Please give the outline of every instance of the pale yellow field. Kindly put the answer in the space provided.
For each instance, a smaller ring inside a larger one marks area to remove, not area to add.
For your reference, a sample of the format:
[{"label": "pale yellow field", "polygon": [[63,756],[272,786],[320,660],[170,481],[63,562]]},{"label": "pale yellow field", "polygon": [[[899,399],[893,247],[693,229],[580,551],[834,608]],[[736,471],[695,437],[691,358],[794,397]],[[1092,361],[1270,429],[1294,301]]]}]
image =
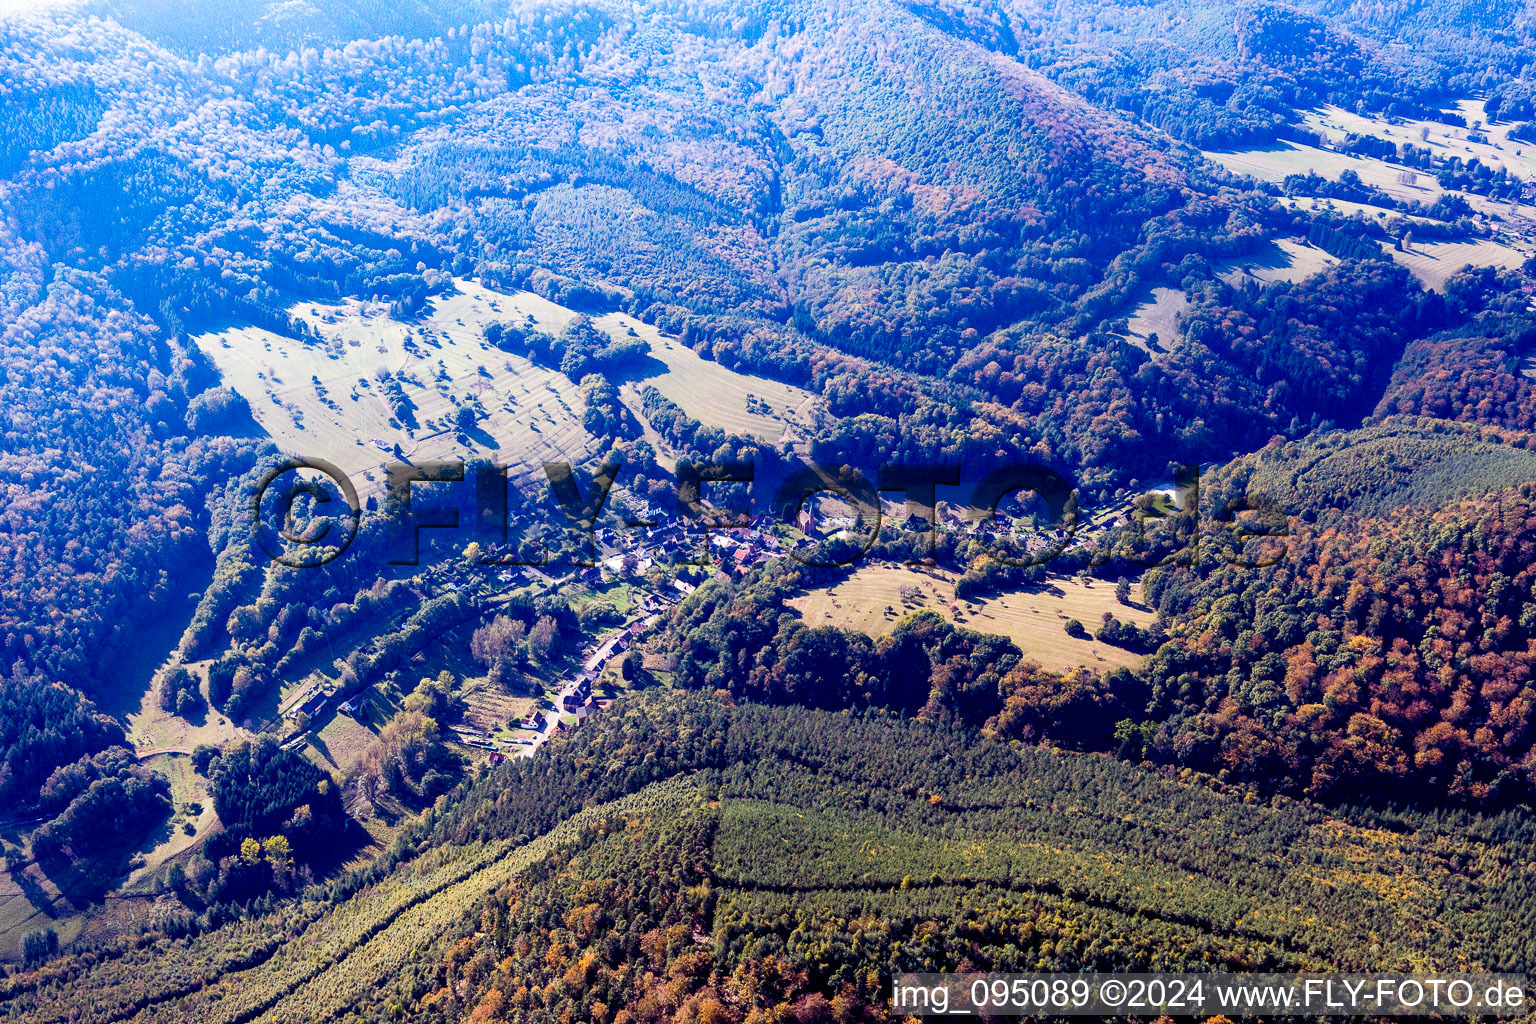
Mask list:
[{"label": "pale yellow field", "polygon": [[1343,216],[1360,215],[1370,219],[1385,220],[1400,217],[1412,223],[1435,223],[1431,218],[1409,215],[1385,207],[1339,199],[1300,196],[1294,197],[1279,197],[1279,202],[1290,208],[1312,212],[1321,211],[1331,211]]},{"label": "pale yellow field", "polygon": [[1126,338],[1139,346],[1150,350],[1150,339],[1153,334],[1157,335],[1159,349],[1168,350],[1178,335],[1177,315],[1189,306],[1188,298],[1180,288],[1156,287],[1151,290],[1151,298],[1137,306],[1130,317]]},{"label": "pale yellow field", "polygon": [[815,396],[809,391],[762,377],[736,372],[703,357],[654,327],[625,314],[610,314],[595,322],[613,334],[631,329],[651,343],[651,356],[667,366],[665,373],[631,380],[621,388],[621,394],[639,418],[641,406],[638,390],[640,383],[650,384],[697,421],[732,433],[755,436],[771,441],[794,439],[809,422]]},{"label": "pale yellow field", "polygon": [[[1262,181],[1281,182],[1287,175],[1314,172],[1329,180],[1338,180],[1345,170],[1354,170],[1364,184],[1380,189],[1395,199],[1433,204],[1444,191],[1433,174],[1375,158],[1351,155],[1327,149],[1285,141],[1264,149],[1233,152],[1202,151],[1205,157],[1236,173],[1248,174]],[[1511,172],[1530,179],[1536,166],[1536,147],[1527,147],[1504,138],[1502,148],[1464,142],[1466,130],[1430,122],[1413,122],[1394,127],[1332,108],[1310,113],[1308,123],[1333,141],[1342,140],[1346,136],[1345,122],[1353,126],[1347,130],[1420,145],[1419,128],[1429,126],[1431,144],[1437,137],[1443,141],[1430,147],[1442,156],[1456,155],[1466,159],[1477,156],[1496,165],[1509,165]],[[1478,195],[1458,191],[1474,211],[1502,223],[1513,235],[1522,236],[1532,232],[1536,209],[1530,205],[1497,202]],[[1399,179],[1406,169],[1415,172],[1412,184]],[[1450,137],[1460,133],[1461,142]]]},{"label": "pale yellow field", "polygon": [[[1332,142],[1342,141],[1349,133],[1385,139],[1398,145],[1409,144],[1428,149],[1438,158],[1458,157],[1464,161],[1475,159],[1492,169],[1505,168],[1511,175],[1528,181],[1536,179],[1536,145],[1509,138],[1509,132],[1517,125],[1513,122],[1486,123],[1483,100],[1462,100],[1454,107],[1474,128],[1462,128],[1428,120],[1408,119],[1394,125],[1379,118],[1362,116],[1332,106],[1309,112],[1305,124]],[[1504,222],[1512,235],[1530,237],[1536,227],[1536,207],[1528,203],[1497,203],[1479,196],[1467,195],[1468,201],[1475,211]],[[1486,137],[1486,142],[1470,141],[1470,135],[1479,133]],[[1435,184],[1431,177],[1420,174],[1420,182]]]},{"label": "pale yellow field", "polygon": [[[592,452],[594,441],[581,426],[582,407],[577,387],[560,373],[491,347],[482,338],[482,326],[492,319],[526,321],[531,316],[543,329],[557,331],[575,314],[529,293],[502,295],[468,281],[458,281],[459,293],[437,298],[421,321],[407,324],[390,317],[385,306],[350,299],[341,305],[302,304],[289,311],[319,332],[326,345],[311,345],[257,328],[241,328],[195,339],[220,368],[226,383],[247,399],[258,422],[286,452],[328,460],[350,476],[360,493],[379,493],[384,485],[383,465],[392,459],[395,446],[410,461],[485,457],[532,472],[542,460],[580,460]],[[415,408],[415,426],[394,421],[375,375],[381,370],[393,373]],[[452,421],[459,403],[477,399],[487,414],[469,435],[459,434]]]},{"label": "pale yellow field", "polygon": [[1339,262],[1335,257],[1301,239],[1278,239],[1270,248],[1251,258],[1226,264],[1230,268],[1218,272],[1218,277],[1235,287],[1249,277],[1265,283],[1277,281],[1299,282]]},{"label": "pale yellow field", "polygon": [[[1516,125],[1506,122],[1482,126],[1478,130],[1489,139],[1486,143],[1469,141],[1468,136],[1475,130],[1427,120],[1405,119],[1394,125],[1376,117],[1362,116],[1335,106],[1327,106],[1307,113],[1304,120],[1305,127],[1321,134],[1332,143],[1342,142],[1349,134],[1379,138],[1401,145],[1408,144],[1428,149],[1437,157],[1457,156],[1465,161],[1475,158],[1491,168],[1506,167],[1510,174],[1526,179],[1536,178],[1536,146],[1508,138],[1508,132]],[[1485,120],[1483,100],[1462,100],[1455,108],[1473,125]]]},{"label": "pale yellow field", "polygon": [[[1336,181],[1345,170],[1354,170],[1365,184],[1379,188],[1396,199],[1415,200],[1430,204],[1444,191],[1432,176],[1419,173],[1415,184],[1409,186],[1397,180],[1404,169],[1377,159],[1353,156],[1305,145],[1284,141],[1272,148],[1234,152],[1204,151],[1205,157],[1234,172],[1246,174],[1263,181],[1281,182],[1287,175],[1314,172],[1325,178]],[[1476,206],[1475,197],[1468,197]]]},{"label": "pale yellow field", "polygon": [[1514,249],[1491,240],[1480,239],[1454,242],[1412,242],[1410,251],[1398,252],[1383,243],[1383,247],[1393,259],[1406,267],[1428,287],[1436,291],[1444,292],[1447,279],[1468,264],[1479,267],[1490,266],[1515,269],[1524,263],[1526,255]]},{"label": "pale yellow field", "polygon": [[[219,368],[226,384],[246,398],[258,423],[287,452],[330,461],[349,476],[361,495],[382,493],[385,467],[398,453],[411,461],[486,457],[513,468],[513,476],[535,476],[542,461],[582,461],[595,453],[595,440],[580,424],[584,410],[577,386],[559,372],[489,346],[483,339],[483,326],[491,321],[516,322],[558,335],[578,313],[528,292],[500,293],[460,278],[455,293],[435,297],[422,317],[407,323],[390,317],[386,305],[352,299],[339,304],[301,303],[288,312],[317,331],[322,343],[307,343],[251,326],[198,337],[195,341]],[[623,385],[629,403],[638,413],[637,382],[644,379],[704,424],[778,441],[807,421],[815,396],[799,388],[732,371],[700,356],[636,318],[615,312],[596,319],[596,324],[613,337],[642,336],[652,344],[654,360]],[[395,418],[376,375],[388,371],[414,406],[412,423]],[[469,433],[461,433],[453,420],[461,404],[478,401],[486,414]]]},{"label": "pale yellow field", "polygon": [[[1097,581],[1090,586],[1068,577],[1053,577],[1044,589],[955,603],[953,575],[936,570],[920,570],[894,565],[873,565],[862,568],[834,587],[810,592],[787,601],[809,626],[833,625],[877,636],[890,632],[903,616],[921,609],[932,609],[957,624],[976,631],[1007,636],[1028,656],[1047,668],[1063,669],[1081,665],[1103,670],[1136,664],[1142,656],[1092,640],[1076,640],[1063,631],[1067,620],[1075,618],[1091,632],[1099,628],[1104,611],[1123,621],[1147,627],[1156,617],[1150,610],[1122,605],[1114,599],[1114,584]],[[903,604],[900,591],[903,584],[920,588],[921,599]],[[1131,599],[1140,602],[1140,584],[1133,585]]]}]

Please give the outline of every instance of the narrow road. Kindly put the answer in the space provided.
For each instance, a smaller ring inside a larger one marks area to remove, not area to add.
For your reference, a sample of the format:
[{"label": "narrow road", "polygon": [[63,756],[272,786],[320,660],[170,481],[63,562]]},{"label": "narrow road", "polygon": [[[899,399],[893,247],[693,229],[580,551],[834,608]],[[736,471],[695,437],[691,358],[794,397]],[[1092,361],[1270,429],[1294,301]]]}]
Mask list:
[{"label": "narrow road", "polygon": [[[564,703],[567,697],[574,695],[579,685],[576,680],[568,680],[554,698],[555,709],[544,712],[542,723],[533,742],[524,746],[519,756],[529,757],[553,735],[560,718],[564,711]],[[599,677],[612,656],[610,648],[610,653],[597,662],[592,672]],[[647,628],[661,618],[658,612],[647,617],[644,624]],[[626,633],[621,632],[601,646],[607,646]]]},{"label": "narrow road", "polygon": [[565,699],[575,694],[578,684],[574,679],[564,685],[554,699],[555,709],[544,712],[540,727],[533,742],[524,746],[519,756],[530,757],[554,734],[561,715],[565,713],[563,709]]},{"label": "narrow road", "polygon": [[41,824],[51,819],[45,816],[27,820],[19,820],[0,822],[0,832],[13,831],[25,831],[34,826]]},{"label": "narrow road", "polygon": [[136,751],[136,755],[140,761],[162,755],[180,755],[191,756],[194,751],[188,748],[178,747],[155,747]]}]

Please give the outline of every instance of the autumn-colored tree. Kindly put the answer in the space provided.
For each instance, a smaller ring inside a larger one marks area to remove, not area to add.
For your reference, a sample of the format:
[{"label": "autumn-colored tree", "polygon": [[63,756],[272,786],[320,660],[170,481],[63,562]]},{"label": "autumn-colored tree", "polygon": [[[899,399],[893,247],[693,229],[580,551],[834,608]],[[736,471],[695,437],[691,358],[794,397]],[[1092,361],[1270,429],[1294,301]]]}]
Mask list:
[{"label": "autumn-colored tree", "polygon": [[245,864],[254,866],[262,861],[262,844],[254,838],[248,836],[240,843],[240,858]]}]

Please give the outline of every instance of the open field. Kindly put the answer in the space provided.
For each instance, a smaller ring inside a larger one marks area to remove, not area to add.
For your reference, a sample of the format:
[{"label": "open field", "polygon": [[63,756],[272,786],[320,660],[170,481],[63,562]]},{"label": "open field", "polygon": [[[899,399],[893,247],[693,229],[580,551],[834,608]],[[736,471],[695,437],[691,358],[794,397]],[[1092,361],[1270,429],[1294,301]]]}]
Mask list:
[{"label": "open field", "polygon": [[[1366,185],[1379,188],[1395,199],[1433,203],[1444,190],[1432,176],[1419,172],[1415,184],[1409,185],[1398,180],[1404,168],[1373,158],[1355,156],[1282,140],[1275,146],[1262,149],[1233,152],[1202,151],[1205,157],[1236,173],[1247,174],[1261,181],[1282,182],[1287,175],[1314,172],[1325,178],[1336,181],[1346,169],[1355,171]],[[1477,197],[1468,197],[1475,207]]]},{"label": "open field", "polygon": [[1232,260],[1222,265],[1228,268],[1218,272],[1218,277],[1235,287],[1250,277],[1264,283],[1279,281],[1297,283],[1339,262],[1336,258],[1315,246],[1298,239],[1288,238],[1277,240],[1263,251],[1241,261]]},{"label": "open field", "polygon": [[[1041,590],[1017,592],[970,601],[954,601],[954,575],[935,570],[921,570],[895,565],[870,565],[834,586],[809,592],[788,602],[810,626],[833,625],[878,636],[890,632],[900,619],[914,610],[930,609],[968,629],[1010,637],[1029,657],[1054,670],[1086,665],[1102,670],[1137,664],[1141,655],[1095,641],[1074,639],[1063,630],[1068,619],[1076,619],[1091,631],[1097,629],[1106,610],[1122,621],[1148,626],[1156,615],[1146,608],[1125,606],[1114,600],[1114,586],[1100,581],[1090,586],[1068,577],[1055,577]],[[901,587],[918,587],[922,596],[903,605]],[[1132,588],[1132,601],[1141,601],[1139,584]]]},{"label": "open field", "polygon": [[[1261,149],[1231,152],[1202,151],[1205,157],[1235,173],[1249,175],[1261,181],[1280,183],[1289,175],[1313,172],[1330,180],[1338,180],[1346,169],[1354,171],[1365,185],[1377,188],[1395,199],[1432,205],[1445,191],[1433,175],[1376,158],[1352,155],[1308,145],[1283,141],[1274,146]],[[1523,234],[1530,230],[1533,211],[1531,206],[1496,202],[1485,197],[1457,191],[1475,212],[1506,223],[1515,234]],[[1399,180],[1405,170],[1414,170],[1415,177],[1412,185]]]},{"label": "open field", "polygon": [[[1339,262],[1335,257],[1301,239],[1285,238],[1270,243],[1257,253],[1243,258],[1222,261],[1217,264],[1217,276],[1230,285],[1237,286],[1251,279],[1265,284],[1277,281],[1299,282]],[[1190,306],[1184,291],[1177,288],[1159,286],[1145,290],[1130,314],[1125,339],[1152,353],[1168,351],[1180,333],[1177,317]],[[1157,347],[1152,347],[1151,338],[1156,335]]]},{"label": "open field", "polygon": [[[423,315],[409,322],[391,318],[386,305],[353,299],[339,304],[301,303],[288,312],[316,332],[321,342],[298,340],[256,327],[236,328],[194,339],[220,370],[225,382],[247,400],[258,423],[285,451],[326,459],[348,474],[362,495],[382,493],[385,463],[397,454],[412,461],[485,456],[529,476],[544,461],[581,461],[595,453],[595,441],[581,426],[583,410],[577,385],[556,371],[492,347],[483,340],[483,327],[491,321],[518,322],[557,335],[579,314],[528,292],[498,293],[469,280],[456,280],[456,292],[434,297]],[[616,312],[595,319],[596,324],[615,338],[636,334],[651,342],[654,358],[627,379],[626,398],[638,413],[637,382],[647,381],[702,423],[778,441],[808,414],[814,395],[799,388],[733,371],[705,359],[640,320]],[[457,425],[458,410],[467,405],[477,409],[478,421],[467,432]]]},{"label": "open field", "polygon": [[[220,825],[204,780],[194,772],[189,756],[177,754],[150,755],[145,764],[169,781],[174,813],[135,847],[142,859],[104,900],[71,898],[67,891],[71,883],[50,878],[29,861],[17,871],[0,870],[0,956],[16,957],[28,933],[51,927],[65,944],[77,939],[98,940],[110,937],[139,923],[155,901],[147,883],[157,869],[207,838]],[[9,867],[21,864],[25,830],[0,829],[0,838],[13,847],[8,851]],[[189,805],[200,805],[196,814],[188,812]],[[190,822],[194,831],[189,834],[183,827]]]},{"label": "open field", "polygon": [[[189,755],[198,744],[224,745],[241,735],[243,731],[228,721],[224,715],[210,707],[194,722],[163,710],[157,701],[161,678],[169,666],[164,666],[155,675],[142,697],[140,707],[126,716],[130,741],[139,757],[151,756],[158,752],[177,752]],[[207,662],[196,662],[184,666],[199,679],[199,688],[207,702]]]},{"label": "open field", "polygon": [[1278,201],[1290,208],[1309,212],[1330,211],[1346,217],[1359,215],[1368,218],[1382,220],[1398,217],[1413,223],[1427,224],[1436,223],[1433,219],[1421,216],[1407,215],[1386,207],[1340,199],[1299,196],[1285,196]]},{"label": "open field", "polygon": [[[1403,145],[1428,146],[1441,155],[1481,160],[1491,166],[1503,166],[1524,179],[1536,178],[1536,148],[1508,139],[1509,125],[1485,126],[1488,143],[1468,141],[1469,130],[1427,121],[1408,120],[1396,125],[1331,107],[1309,113],[1306,124],[1332,142],[1340,142],[1350,134],[1369,135]],[[1431,203],[1444,191],[1432,175],[1417,171],[1413,184],[1398,180],[1404,168],[1378,159],[1352,156],[1320,148],[1286,142],[1267,149],[1228,153],[1207,152],[1205,156],[1231,170],[1277,183],[1290,174],[1312,171],[1335,180],[1346,170],[1354,170],[1366,184],[1377,187],[1395,198]],[[1446,280],[1465,265],[1519,267],[1528,254],[1493,239],[1469,239],[1451,242],[1414,242],[1410,252],[1387,251],[1429,287],[1443,292]],[[1503,240],[1515,239],[1522,247],[1533,231],[1533,211],[1528,205],[1497,203],[1480,196],[1465,195],[1473,209],[1492,218]],[[1378,208],[1335,200],[1295,199],[1287,202],[1297,208],[1331,207],[1343,213],[1383,214]],[[1464,101],[1457,108],[1474,121],[1482,116],[1481,102]]]},{"label": "open field", "polygon": [[1444,292],[1447,279],[1468,264],[1480,267],[1491,266],[1514,269],[1521,266],[1527,260],[1524,253],[1491,240],[1478,239],[1454,242],[1412,242],[1411,251],[1396,251],[1386,244],[1382,246],[1393,259],[1406,267],[1428,287],[1436,291]]},{"label": "open field", "polygon": [[[1150,297],[1144,299],[1130,315],[1126,338],[1148,351],[1167,350],[1178,335],[1177,316],[1189,306],[1188,298],[1181,289],[1165,287],[1151,288]],[[1157,348],[1153,347],[1151,338],[1155,335],[1157,339]]]},{"label": "open field", "polygon": [[[1482,126],[1477,131],[1430,120],[1406,119],[1394,125],[1378,117],[1362,116],[1335,106],[1327,106],[1308,112],[1303,125],[1334,143],[1342,142],[1350,134],[1387,140],[1401,146],[1407,144],[1429,149],[1437,158],[1459,157],[1464,161],[1476,158],[1490,168],[1506,168],[1510,174],[1526,179],[1536,178],[1536,146],[1508,138],[1508,132],[1516,125],[1508,122]],[[1486,120],[1482,100],[1462,100],[1455,109],[1473,124]],[[1472,141],[1468,136],[1479,133],[1487,138],[1486,142]]]},{"label": "open field", "polygon": [[[173,814],[167,828],[155,836],[160,841],[144,855],[144,865],[131,873],[124,887],[130,889],[149,879],[161,866],[209,837],[220,825],[206,781],[194,770],[190,756],[181,754],[164,754],[155,756],[148,762],[155,772],[170,782]],[[189,806],[197,806],[198,812],[191,813]],[[186,824],[192,825],[193,832],[186,832]]]},{"label": "open field", "polygon": [[[113,934],[116,929],[130,926],[149,905],[142,885],[160,866],[188,850],[220,826],[205,781],[193,771],[189,754],[198,743],[225,744],[241,733],[214,710],[196,724],[162,710],[157,703],[158,683],[166,664],[153,674],[136,707],[125,711],[130,743],[146,766],[169,781],[173,810],[169,820],[152,831],[137,847],[144,860],[122,880],[120,891],[106,897],[106,903],[84,912],[65,897],[58,884],[34,865],[16,874],[0,869],[0,956],[15,956],[28,932],[52,927],[64,942]],[[0,839],[11,846],[8,854],[20,861],[28,829],[40,822],[29,822],[26,827],[0,828]],[[188,666],[203,678],[205,666]],[[196,814],[187,809],[193,804],[201,805]],[[193,833],[189,834],[183,828],[190,821]],[[11,817],[0,809],[0,818]]]},{"label": "open field", "polygon": [[[396,450],[409,460],[482,456],[530,471],[542,460],[581,459],[592,451],[593,440],[581,426],[581,405],[576,385],[559,373],[489,346],[481,336],[484,322],[532,318],[557,330],[574,314],[529,293],[502,295],[462,280],[457,294],[437,297],[419,320],[408,323],[391,318],[384,306],[351,299],[339,305],[301,304],[289,312],[315,329],[324,344],[309,344],[257,328],[239,328],[195,339],[218,366],[226,382],[248,400],[257,421],[285,451],[324,458],[352,477],[360,493],[380,493],[385,479],[381,468]],[[485,414],[468,433],[457,430],[454,419],[461,405],[477,402]],[[413,409],[392,408],[380,375],[387,373]]]},{"label": "open field", "polygon": [[594,321],[611,334],[629,330],[650,342],[651,356],[665,366],[665,373],[628,379],[620,393],[639,418],[640,414],[639,383],[650,384],[699,422],[732,433],[755,436],[774,442],[794,435],[796,427],[806,423],[816,397],[809,391],[762,377],[740,373],[701,356],[658,329],[625,314],[611,314]]},{"label": "open field", "polygon": [[[1263,149],[1231,152],[1203,151],[1205,157],[1233,172],[1247,174],[1263,181],[1280,183],[1287,175],[1313,172],[1335,181],[1348,169],[1357,173],[1363,183],[1381,190],[1395,199],[1433,204],[1444,191],[1433,174],[1382,159],[1347,154],[1330,149],[1285,141]],[[1536,148],[1507,138],[1511,124],[1484,126],[1489,143],[1467,142],[1468,130],[1429,121],[1408,120],[1396,126],[1379,119],[1362,117],[1331,106],[1308,113],[1306,124],[1334,145],[1352,134],[1369,135],[1401,145],[1407,143],[1431,149],[1439,157],[1477,158],[1487,165],[1509,167],[1510,173],[1528,180],[1536,177]],[[1536,208],[1529,204],[1497,202],[1479,195],[1460,192],[1474,211],[1502,223],[1511,235],[1524,237],[1536,230]],[[1457,108],[1473,119],[1481,116],[1481,101],[1463,101]],[[1331,200],[1341,212],[1358,205],[1369,216],[1378,211],[1371,207]],[[1400,179],[1406,169],[1415,172],[1411,185]]]},{"label": "open field", "polygon": [[329,719],[318,731],[310,733],[307,744],[299,750],[312,761],[325,770],[346,776],[354,770],[376,737],[379,726],[378,715],[371,716],[367,725],[338,712],[331,714]]}]

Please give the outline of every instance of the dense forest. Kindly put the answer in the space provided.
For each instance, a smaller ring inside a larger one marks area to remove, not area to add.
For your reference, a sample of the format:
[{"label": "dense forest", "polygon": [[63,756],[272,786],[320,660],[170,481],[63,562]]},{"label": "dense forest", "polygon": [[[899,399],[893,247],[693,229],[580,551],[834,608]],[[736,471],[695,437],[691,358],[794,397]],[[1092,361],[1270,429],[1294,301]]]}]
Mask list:
[{"label": "dense forest", "polygon": [[[0,1005],[16,1021],[227,1020],[286,1017],[439,1020],[565,1019],[743,1021],[781,1016],[814,1021],[891,1020],[886,988],[898,970],[1330,969],[1475,968],[1527,971],[1533,954],[1528,930],[1512,925],[1530,910],[1529,821],[1515,815],[1330,812],[1282,798],[1260,799],[1241,787],[1095,757],[977,742],[964,729],[876,714],[732,705],[720,699],[654,694],[624,702],[555,747],[551,756],[498,769],[457,792],[373,865],[246,918],[163,919],[114,944],[80,951],[0,983]],[[1393,875],[1391,885],[1355,855],[1366,844]]]},{"label": "dense forest", "polygon": [[1530,768],[1536,698],[1529,657],[1536,623],[1536,583],[1531,570],[1535,525],[1530,486],[1489,497],[1380,518],[1324,519],[1287,537],[1286,557],[1258,572],[1235,558],[1157,568],[1145,580],[1146,599],[1160,614],[1153,637],[1118,625],[1099,634],[1119,644],[1154,651],[1136,670],[1045,672],[1012,643],[959,629],[929,612],[908,616],[878,640],[834,627],[808,627],[782,601],[808,583],[799,572],[769,573],[748,585],[710,584],[681,604],[670,625],[681,685],[749,700],[821,708],[885,708],[980,729],[988,735],[1118,754],[1232,777],[1267,791],[1382,804],[1448,801],[1490,807],[1526,804],[1536,792]]}]

